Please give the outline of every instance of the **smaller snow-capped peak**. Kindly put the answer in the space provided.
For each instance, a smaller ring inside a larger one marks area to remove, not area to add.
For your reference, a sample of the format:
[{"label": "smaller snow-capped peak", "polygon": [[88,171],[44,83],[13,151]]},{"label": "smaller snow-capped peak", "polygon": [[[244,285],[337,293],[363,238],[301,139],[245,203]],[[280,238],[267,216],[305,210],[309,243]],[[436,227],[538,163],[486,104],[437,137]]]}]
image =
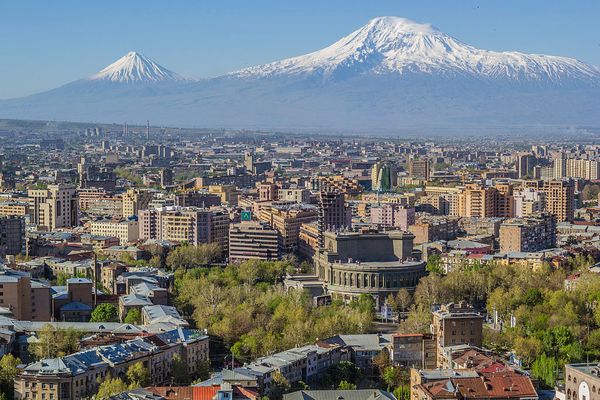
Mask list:
[{"label": "smaller snow-capped peak", "polygon": [[183,81],[185,79],[176,73],[165,68],[139,53],[132,51],[89,78],[91,80],[100,81],[108,81],[118,83],[135,83],[152,82],[175,81]]}]

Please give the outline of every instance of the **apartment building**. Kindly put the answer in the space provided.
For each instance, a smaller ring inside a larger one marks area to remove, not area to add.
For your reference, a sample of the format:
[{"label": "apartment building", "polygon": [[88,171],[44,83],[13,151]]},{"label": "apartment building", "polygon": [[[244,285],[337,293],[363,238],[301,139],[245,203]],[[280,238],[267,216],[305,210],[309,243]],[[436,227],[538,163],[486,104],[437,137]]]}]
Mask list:
[{"label": "apartment building", "polygon": [[140,210],[144,210],[148,208],[148,204],[153,200],[154,194],[153,192],[146,190],[134,189],[130,189],[122,195],[122,216],[127,217],[137,215]]},{"label": "apartment building", "polygon": [[432,242],[440,240],[453,240],[458,236],[459,230],[459,218],[455,217],[435,216],[428,216],[417,219],[414,224],[409,226],[408,229],[414,236],[414,244],[420,244]]},{"label": "apartment building", "polygon": [[428,159],[424,159],[420,160],[412,160],[409,164],[409,169],[410,177],[414,180],[421,180],[425,181],[429,180],[430,176],[430,163]]},{"label": "apartment building", "polygon": [[143,240],[151,239],[166,240],[177,242],[186,242],[193,245],[197,245],[201,243],[218,243],[225,253],[227,249],[227,241],[229,229],[229,216],[225,209],[203,209],[191,207],[186,208],[173,206],[139,211],[139,238]]},{"label": "apartment building", "polygon": [[551,214],[538,214],[540,215],[519,219],[511,219],[503,222],[500,227],[499,234],[500,252],[536,252],[542,250],[556,247],[556,217]]},{"label": "apartment building", "polygon": [[49,286],[40,283],[18,272],[4,268],[0,270],[0,309],[4,309],[9,312],[12,317],[18,320],[43,321],[49,321],[52,315],[51,302],[51,290]]},{"label": "apartment building", "polygon": [[544,192],[538,190],[533,188],[524,188],[524,189],[513,192],[514,204],[514,216],[519,218],[524,217],[528,217],[543,212],[546,206],[546,200]]},{"label": "apartment building", "polygon": [[566,158],[561,157],[553,160],[554,172],[553,177],[554,179],[573,178],[578,178],[586,180],[596,180],[600,179],[600,162],[597,160],[586,159]]},{"label": "apartment building", "polygon": [[205,332],[182,328],[127,341],[119,344],[90,348],[64,357],[45,359],[29,364],[19,371],[15,381],[15,399],[20,400],[28,399],[63,400],[74,400],[89,397],[96,393],[101,382],[109,376],[123,376],[129,367],[139,362],[148,370],[151,385],[156,386],[171,382],[172,370],[172,362],[175,356],[179,356],[187,366],[189,375],[193,376],[198,373],[200,366],[209,359],[209,341]]},{"label": "apartment building", "polygon": [[545,211],[550,213],[556,216],[558,222],[572,221],[574,217],[574,210],[575,196],[574,183],[571,181],[544,181],[542,189],[545,195],[546,201]]},{"label": "apartment building", "polygon": [[270,227],[267,223],[252,221],[244,221],[240,223],[231,225],[229,232],[229,261],[241,261],[250,259],[269,260],[278,259],[280,256],[280,236],[278,231]]},{"label": "apartment building", "polygon": [[51,231],[58,228],[69,227],[73,227],[79,225],[78,212],[77,192],[75,186],[64,184],[58,184],[56,185],[49,185],[47,189],[33,189],[28,191],[28,195],[32,212],[32,223]]},{"label": "apartment building", "polygon": [[481,348],[483,337],[483,315],[470,306],[466,302],[462,301],[458,303],[450,303],[441,307],[440,310],[433,312],[432,332],[437,338],[438,367],[443,367],[444,354],[445,348],[465,344]]},{"label": "apartment building", "polygon": [[98,235],[115,237],[119,239],[120,245],[127,245],[125,244],[136,242],[139,237],[139,224],[137,220],[131,219],[132,220],[116,221],[105,220],[97,221],[93,221],[91,224],[91,233],[94,235]]},{"label": "apartment building", "polygon": [[371,223],[380,225],[386,227],[394,227],[406,231],[408,230],[409,226],[415,223],[415,208],[404,205],[389,203],[383,203],[379,205],[371,207],[370,214],[370,219]]},{"label": "apartment building", "polygon": [[284,201],[293,201],[297,203],[302,203],[306,204],[310,203],[311,193],[309,189],[301,188],[287,188],[283,189],[278,189],[278,199]]},{"label": "apartment building", "polygon": [[25,201],[18,201],[8,201],[0,202],[0,216],[22,216],[24,217],[30,215],[29,203]]},{"label": "apartment building", "polygon": [[258,214],[258,219],[269,224],[270,226],[278,231],[281,239],[280,241],[281,251],[285,253],[291,253],[297,251],[299,244],[299,235],[301,224],[308,223],[318,220],[318,208],[312,205],[294,203],[293,205],[285,204],[280,205],[275,203],[269,206],[261,208]]},{"label": "apartment building", "polygon": [[192,207],[207,208],[221,205],[221,196],[217,194],[212,194],[205,191],[199,191],[191,190],[183,193],[179,193],[175,195],[175,205],[181,207]]},{"label": "apartment building", "polygon": [[23,253],[25,249],[25,218],[21,216],[0,216],[0,256],[3,257],[7,255],[15,255]]}]

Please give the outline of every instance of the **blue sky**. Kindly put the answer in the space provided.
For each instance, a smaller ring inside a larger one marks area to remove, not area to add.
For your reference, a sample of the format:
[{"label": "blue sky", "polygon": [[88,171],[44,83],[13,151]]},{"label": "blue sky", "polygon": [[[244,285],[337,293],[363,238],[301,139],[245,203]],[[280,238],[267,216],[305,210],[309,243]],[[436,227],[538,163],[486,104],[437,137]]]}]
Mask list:
[{"label": "blue sky", "polygon": [[131,50],[139,51],[165,67],[189,77],[211,77],[244,67],[306,53],[326,46],[377,16],[394,15],[430,23],[466,43],[492,50],[508,50],[570,56],[600,67],[600,1],[506,0],[489,1],[367,0],[223,1],[138,1],[134,0],[70,1],[18,1],[0,1],[0,98],[16,97],[42,91],[93,74]]}]

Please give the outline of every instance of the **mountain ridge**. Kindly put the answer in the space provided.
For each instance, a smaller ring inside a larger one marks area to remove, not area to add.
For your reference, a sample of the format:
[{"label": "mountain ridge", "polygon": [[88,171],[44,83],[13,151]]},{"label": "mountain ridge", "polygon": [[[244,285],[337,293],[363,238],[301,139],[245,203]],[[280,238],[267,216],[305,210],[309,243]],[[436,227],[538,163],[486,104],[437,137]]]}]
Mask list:
[{"label": "mountain ridge", "polygon": [[328,46],[311,53],[240,70],[209,79],[188,80],[136,52],[131,52],[94,75],[48,91],[22,98],[0,101],[0,118],[12,118],[107,122],[126,121],[144,123],[148,118],[159,124],[226,128],[277,129],[301,127],[328,130],[393,130],[405,127],[442,127],[460,132],[461,127],[542,126],[550,125],[570,126],[587,125],[600,126],[600,69],[571,58],[509,52],[496,52],[479,49],[464,43],[428,24],[421,24],[399,17],[379,17]]}]

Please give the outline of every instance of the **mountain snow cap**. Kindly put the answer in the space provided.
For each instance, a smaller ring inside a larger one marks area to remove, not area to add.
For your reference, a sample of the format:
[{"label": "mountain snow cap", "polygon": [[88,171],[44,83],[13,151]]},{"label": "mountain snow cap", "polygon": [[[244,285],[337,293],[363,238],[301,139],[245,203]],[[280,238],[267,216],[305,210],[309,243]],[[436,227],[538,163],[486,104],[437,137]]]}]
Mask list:
[{"label": "mountain snow cap", "polygon": [[166,69],[140,53],[134,51],[130,51],[124,56],[88,79],[93,80],[101,80],[120,83],[138,83],[151,82],[174,81],[180,81],[185,79],[171,70]]}]

